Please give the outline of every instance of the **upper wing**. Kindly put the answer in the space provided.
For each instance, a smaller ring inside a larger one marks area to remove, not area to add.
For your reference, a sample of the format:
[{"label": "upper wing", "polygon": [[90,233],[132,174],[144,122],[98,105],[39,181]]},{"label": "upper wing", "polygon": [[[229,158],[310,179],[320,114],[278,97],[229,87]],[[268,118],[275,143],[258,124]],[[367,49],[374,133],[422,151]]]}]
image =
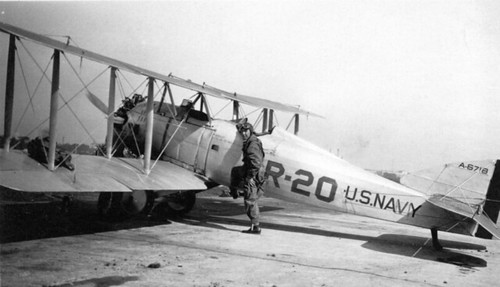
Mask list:
[{"label": "upper wing", "polygon": [[92,192],[111,191],[129,192],[133,190],[205,190],[206,186],[203,181],[192,172],[165,161],[159,161],[148,175],[144,175],[138,159],[115,158],[108,159],[99,156],[81,155],[75,155],[72,162],[76,167],[72,172],[62,166],[53,172],[35,160],[31,158],[23,151],[13,150],[7,153],[0,149],[0,185],[11,189],[34,192]]},{"label": "upper wing", "polygon": [[302,109],[296,106],[288,105],[272,101],[234,93],[227,92],[216,88],[210,87],[204,84],[202,85],[170,75],[165,75],[124,62],[112,58],[87,50],[72,46],[62,42],[54,40],[48,37],[25,30],[15,26],[0,22],[0,31],[18,36],[41,44],[48,47],[76,55],[80,57],[105,64],[137,74],[161,80],[177,86],[192,90],[213,96],[238,101],[245,104],[262,108],[266,108],[310,116],[320,116]]}]

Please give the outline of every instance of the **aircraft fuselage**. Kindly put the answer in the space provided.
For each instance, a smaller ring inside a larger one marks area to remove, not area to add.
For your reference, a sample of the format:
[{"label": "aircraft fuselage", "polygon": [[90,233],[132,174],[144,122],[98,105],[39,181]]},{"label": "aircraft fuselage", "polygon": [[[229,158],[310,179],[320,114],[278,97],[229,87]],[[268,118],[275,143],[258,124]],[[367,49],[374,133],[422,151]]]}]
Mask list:
[{"label": "aircraft fuselage", "polygon": [[[272,134],[259,137],[262,141],[265,153],[264,165],[267,173],[267,180],[264,186],[266,196],[317,206],[337,211],[428,228],[433,228],[466,234],[472,234],[476,225],[472,220],[465,220],[460,224],[456,224],[462,217],[427,203],[425,195],[419,192],[355,166],[345,161],[305,140],[277,127]],[[161,155],[161,159],[170,161],[201,174],[216,183],[228,186],[230,182],[230,174],[232,167],[242,164],[242,140],[237,131],[234,122],[216,119],[209,121],[199,117],[189,117],[182,125],[178,126],[181,116],[176,121],[167,113],[155,113],[153,141],[153,154]],[[144,108],[139,106],[134,109],[137,116],[136,121],[142,126],[140,118]]]}]

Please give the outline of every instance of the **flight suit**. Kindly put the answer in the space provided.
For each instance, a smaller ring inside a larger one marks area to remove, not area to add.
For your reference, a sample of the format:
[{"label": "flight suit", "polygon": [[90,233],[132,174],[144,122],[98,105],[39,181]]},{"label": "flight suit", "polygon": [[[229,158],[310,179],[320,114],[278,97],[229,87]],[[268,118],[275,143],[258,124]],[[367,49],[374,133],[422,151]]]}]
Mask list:
[{"label": "flight suit", "polygon": [[253,226],[259,226],[259,209],[257,201],[263,194],[262,183],[263,185],[264,178],[262,170],[264,157],[264,153],[261,142],[253,133],[243,144],[242,153],[243,151],[243,166],[234,167],[231,172],[231,189],[243,188],[244,194],[244,201],[246,213],[250,219]]}]

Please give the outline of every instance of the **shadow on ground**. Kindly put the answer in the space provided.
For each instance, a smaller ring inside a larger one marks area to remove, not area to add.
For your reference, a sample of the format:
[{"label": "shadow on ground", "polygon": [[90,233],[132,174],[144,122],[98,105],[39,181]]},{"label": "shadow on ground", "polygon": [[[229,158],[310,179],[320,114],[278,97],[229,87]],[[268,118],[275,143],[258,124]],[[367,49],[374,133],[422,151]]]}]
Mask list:
[{"label": "shadow on ground", "polygon": [[[481,258],[462,253],[456,250],[474,250],[481,251],[486,249],[486,246],[464,242],[448,240],[439,240],[445,249],[439,251],[433,250],[430,238],[397,234],[384,234],[377,237],[367,235],[351,233],[347,233],[288,224],[274,223],[265,222],[261,224],[264,233],[266,229],[268,229],[322,236],[363,241],[362,247],[379,252],[387,253],[426,260],[437,261],[449,264],[457,265],[465,268],[482,267],[487,267],[487,262]],[[174,218],[173,221],[184,224],[195,225],[219,229],[229,229],[220,224],[238,226],[237,231],[239,232],[242,226],[248,225],[248,219],[229,218],[225,216],[233,216],[243,214],[238,209],[243,210],[243,205],[237,202],[225,202],[221,203],[214,199],[206,199],[201,200],[200,207],[197,211],[182,218]],[[266,206],[261,209],[262,212],[279,210],[280,208]]]},{"label": "shadow on ground", "polygon": [[[100,219],[96,209],[97,194],[92,195],[73,201],[70,214],[62,214],[60,202],[47,200],[36,202],[29,202],[22,204],[2,204],[0,212],[0,243],[4,243],[55,237],[77,235],[169,224],[168,220],[164,218],[149,218],[145,215],[127,219],[121,222],[109,222]],[[268,223],[262,223],[263,230],[269,229],[314,235],[364,241],[361,246],[374,251],[458,265],[466,268],[479,267],[485,267],[488,263],[480,258],[458,252],[455,249],[470,250],[484,250],[485,246],[474,244],[445,240],[440,240],[445,250],[439,251],[433,250],[427,238],[423,237],[393,234],[384,234],[377,237],[351,232],[340,232],[315,228],[299,226],[293,223]],[[184,217],[168,218],[180,223],[219,229],[230,229],[221,224],[239,226],[232,229],[238,232],[249,224],[245,215],[242,200],[229,200],[213,196],[199,198],[193,211]],[[279,202],[267,202],[261,209],[262,213],[270,212],[284,209]]]},{"label": "shadow on ground", "polygon": [[[48,194],[19,192],[0,188],[0,243],[6,243],[48,238],[88,234],[169,224],[171,223],[164,213],[151,213],[161,215],[150,217],[143,214],[117,221],[104,220],[98,215],[97,207],[98,193],[85,193],[73,194],[69,212],[64,212],[61,199]],[[192,213],[201,218],[207,214],[212,214],[224,216],[233,216],[245,214],[242,205],[233,202],[220,204],[217,197],[221,190],[215,190],[209,198],[204,197],[198,198]],[[263,207],[262,212],[275,210],[281,208]]]},{"label": "shadow on ground", "polygon": [[167,220],[149,220],[146,215],[142,215],[124,220],[119,222],[106,221],[99,217],[96,206],[98,194],[83,195],[79,195],[72,201],[68,212],[63,212],[61,200],[43,196],[39,195],[33,196],[29,195],[28,197],[18,198],[14,201],[2,201],[0,208],[0,243],[5,243],[57,237],[78,235],[151,226],[171,223]]},{"label": "shadow on ground", "polygon": [[456,250],[475,250],[479,251],[486,250],[486,246],[463,242],[444,240],[439,240],[444,248],[441,251],[433,250],[430,238],[396,234],[384,234],[376,238],[368,241],[362,245],[363,247],[380,252],[405,256],[426,260],[437,261],[456,265],[467,268],[478,267],[487,267],[487,262],[481,258],[459,252]]}]

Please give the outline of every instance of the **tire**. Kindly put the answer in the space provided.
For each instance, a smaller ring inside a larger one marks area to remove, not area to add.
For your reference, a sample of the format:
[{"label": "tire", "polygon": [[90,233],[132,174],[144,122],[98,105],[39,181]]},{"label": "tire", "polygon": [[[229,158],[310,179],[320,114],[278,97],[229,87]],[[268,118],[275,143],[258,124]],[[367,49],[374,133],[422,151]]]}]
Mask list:
[{"label": "tire", "polygon": [[154,201],[154,196],[153,192],[144,190],[136,190],[130,193],[116,193],[117,197],[116,200],[119,200],[119,205],[123,212],[128,216],[135,216],[135,215],[148,213],[151,209]]},{"label": "tire", "polygon": [[98,201],[98,210],[99,214],[102,218],[115,220],[146,213],[150,211],[153,205],[154,195],[152,191],[137,190],[129,193],[119,192],[104,192],[100,193]]},{"label": "tire", "polygon": [[180,191],[174,194],[167,197],[164,202],[157,207],[163,213],[167,216],[181,216],[191,211],[195,205],[196,199],[196,193],[192,191]]}]

